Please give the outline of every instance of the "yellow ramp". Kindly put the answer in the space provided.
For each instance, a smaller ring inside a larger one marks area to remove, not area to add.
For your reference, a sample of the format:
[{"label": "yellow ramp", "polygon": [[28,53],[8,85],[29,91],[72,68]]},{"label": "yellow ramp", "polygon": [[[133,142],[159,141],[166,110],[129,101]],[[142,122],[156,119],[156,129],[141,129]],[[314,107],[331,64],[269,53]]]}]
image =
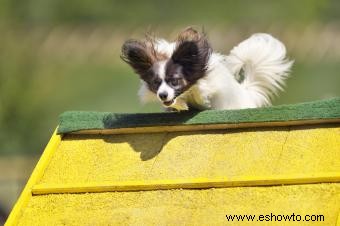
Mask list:
[{"label": "yellow ramp", "polygon": [[[61,117],[58,134],[54,134],[9,218],[6,225],[336,225],[340,225],[339,213],[340,209],[340,122],[339,99],[328,102],[312,103],[313,107],[328,112],[320,115],[320,111],[309,111],[308,117],[298,118],[301,105],[282,107],[289,110],[289,116],[277,117],[273,108],[232,111],[216,111],[191,114],[165,113],[159,114],[164,121],[156,120],[154,114],[117,115],[98,113],[70,113]],[[271,120],[253,121],[242,121],[244,111],[250,116],[264,115]],[[233,113],[238,119],[232,118]],[[272,110],[272,114],[265,111]],[[149,119],[147,123],[142,121]]]}]

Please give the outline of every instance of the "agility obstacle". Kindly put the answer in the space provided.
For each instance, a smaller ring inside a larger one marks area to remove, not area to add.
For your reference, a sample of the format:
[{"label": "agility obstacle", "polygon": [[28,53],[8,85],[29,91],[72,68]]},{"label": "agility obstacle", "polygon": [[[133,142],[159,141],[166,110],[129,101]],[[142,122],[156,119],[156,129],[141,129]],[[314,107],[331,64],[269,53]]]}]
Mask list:
[{"label": "agility obstacle", "polygon": [[[67,112],[61,115],[59,126],[48,144],[8,219],[5,225],[188,225],[340,225],[340,98],[319,101],[254,109],[171,113],[123,114],[88,112]],[[301,215],[294,221],[262,221],[257,218],[252,222],[246,221],[229,221],[227,215],[247,215]],[[306,215],[323,216],[319,221],[306,221]]]}]

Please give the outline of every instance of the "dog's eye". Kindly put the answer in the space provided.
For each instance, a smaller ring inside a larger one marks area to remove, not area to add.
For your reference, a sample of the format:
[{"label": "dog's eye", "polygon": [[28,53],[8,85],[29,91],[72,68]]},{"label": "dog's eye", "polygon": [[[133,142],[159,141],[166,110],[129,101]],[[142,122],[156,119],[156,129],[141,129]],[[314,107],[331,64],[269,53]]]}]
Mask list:
[{"label": "dog's eye", "polygon": [[161,84],[161,80],[157,79],[156,79],[152,81],[153,85],[158,86]]},{"label": "dog's eye", "polygon": [[179,84],[179,79],[173,79],[171,80],[170,81],[170,85],[173,86],[178,86]]}]

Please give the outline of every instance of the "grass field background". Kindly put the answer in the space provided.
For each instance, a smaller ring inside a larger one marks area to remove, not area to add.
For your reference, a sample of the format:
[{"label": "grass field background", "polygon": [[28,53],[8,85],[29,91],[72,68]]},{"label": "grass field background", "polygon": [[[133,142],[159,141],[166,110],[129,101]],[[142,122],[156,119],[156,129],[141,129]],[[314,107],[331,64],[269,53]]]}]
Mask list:
[{"label": "grass field background", "polygon": [[253,33],[260,32],[269,32],[284,42],[287,46],[289,58],[296,60],[291,76],[288,80],[286,90],[275,100],[273,104],[287,104],[322,99],[340,95],[340,2],[335,0],[268,1],[260,0],[255,2],[250,0],[232,1],[172,1],[115,1],[101,0],[97,1],[81,0],[28,0],[24,2],[4,0],[0,4],[0,211],[7,213],[20,191],[21,187],[58,123],[58,114],[68,110],[80,110],[126,112],[149,112],[162,110],[157,104],[140,105],[136,96],[139,81],[128,66],[122,63],[119,57],[121,44],[128,38],[141,38],[146,31],[151,31],[157,36],[173,39],[180,30],[190,25],[205,29],[214,49],[223,53],[228,53],[232,47]]}]

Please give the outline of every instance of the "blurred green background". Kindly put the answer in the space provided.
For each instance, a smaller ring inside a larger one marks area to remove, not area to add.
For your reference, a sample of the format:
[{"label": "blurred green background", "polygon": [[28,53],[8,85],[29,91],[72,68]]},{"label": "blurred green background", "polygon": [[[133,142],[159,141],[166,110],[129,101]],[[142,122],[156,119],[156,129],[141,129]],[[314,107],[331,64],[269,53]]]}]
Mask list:
[{"label": "blurred green background", "polygon": [[190,25],[205,29],[214,49],[227,54],[232,47],[255,32],[269,32],[281,40],[286,44],[290,58],[296,61],[285,92],[275,100],[274,104],[294,103],[327,98],[340,95],[340,0],[298,0],[274,1],[256,0],[225,1],[180,0],[166,1],[146,0],[142,1],[120,0],[25,0],[1,0],[0,5],[0,224],[12,207],[37,160],[58,122],[58,114],[68,110],[84,110],[126,112],[148,112],[161,110],[157,104],[140,105],[136,95],[139,82],[138,78],[119,58],[121,44],[127,39],[143,37],[146,31],[151,31],[157,36],[174,39],[179,31]]}]

